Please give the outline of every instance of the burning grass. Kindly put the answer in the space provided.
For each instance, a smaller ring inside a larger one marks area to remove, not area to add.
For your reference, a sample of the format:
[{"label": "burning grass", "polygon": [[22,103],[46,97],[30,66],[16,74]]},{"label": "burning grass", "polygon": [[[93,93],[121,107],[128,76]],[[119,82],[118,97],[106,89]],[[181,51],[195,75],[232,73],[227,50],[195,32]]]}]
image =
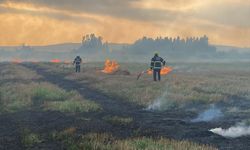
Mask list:
[{"label": "burning grass", "polygon": [[53,59],[49,62],[54,63],[58,63],[63,62],[59,59]]},{"label": "burning grass", "polygon": [[102,71],[104,73],[105,73],[109,74],[114,72],[118,70],[119,68],[119,66],[117,62],[116,61],[108,60],[110,59],[106,60],[104,68]]},{"label": "burning grass", "polygon": [[[170,73],[172,70],[173,72],[173,68],[169,67],[165,67],[167,66],[163,67],[160,73],[162,75],[166,75]],[[147,72],[150,76],[151,74],[152,76],[153,72],[152,70],[148,70]]]}]

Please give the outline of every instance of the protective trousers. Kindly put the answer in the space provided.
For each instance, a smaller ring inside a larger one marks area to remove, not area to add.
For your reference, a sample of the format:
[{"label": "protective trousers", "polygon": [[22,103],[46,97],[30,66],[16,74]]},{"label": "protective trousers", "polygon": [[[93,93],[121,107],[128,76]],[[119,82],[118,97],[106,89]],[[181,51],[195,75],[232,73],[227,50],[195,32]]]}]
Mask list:
[{"label": "protective trousers", "polygon": [[154,81],[157,81],[157,77],[158,77],[158,81],[162,80],[161,79],[161,73],[160,75],[161,69],[154,69],[153,71],[153,75]]},{"label": "protective trousers", "polygon": [[76,64],[75,68],[76,66],[75,70],[76,72],[80,72],[80,65]]}]

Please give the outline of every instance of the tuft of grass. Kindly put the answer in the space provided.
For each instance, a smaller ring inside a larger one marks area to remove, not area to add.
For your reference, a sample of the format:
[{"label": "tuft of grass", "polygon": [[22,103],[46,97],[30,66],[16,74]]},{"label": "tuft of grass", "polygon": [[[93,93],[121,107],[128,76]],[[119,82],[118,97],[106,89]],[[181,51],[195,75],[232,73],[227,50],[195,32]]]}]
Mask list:
[{"label": "tuft of grass", "polygon": [[34,105],[40,105],[44,103],[46,101],[63,101],[71,97],[72,95],[73,97],[72,93],[68,93],[63,90],[62,90],[58,88],[50,88],[46,86],[40,86],[42,87],[37,87],[33,90],[33,94],[32,98],[34,103]]},{"label": "tuft of grass", "polygon": [[7,83],[0,87],[1,99],[1,107],[4,108],[0,110],[2,112],[14,112],[22,110],[28,108],[31,104],[31,99],[29,95],[30,91],[30,84],[14,83]]},{"label": "tuft of grass", "polygon": [[143,137],[141,138],[129,139],[127,140],[119,141],[116,146],[116,148],[120,149],[129,150],[215,150],[217,149],[210,146],[197,144],[192,142],[184,141],[180,141],[165,139],[166,138],[155,139]]},{"label": "tuft of grass", "polygon": [[76,128],[74,127],[69,127],[71,128],[67,128],[64,130],[59,132],[55,131],[51,133],[51,140],[58,141],[60,141],[62,144],[62,149],[72,150],[76,150],[80,149],[79,145],[77,144],[77,140],[78,140],[74,135],[76,131]]},{"label": "tuft of grass", "polygon": [[32,133],[30,130],[26,129],[25,128],[22,132],[21,139],[22,137],[21,141],[24,146],[24,147],[28,148],[33,146],[42,142],[42,141],[41,137],[37,134],[36,133]]},{"label": "tuft of grass", "polygon": [[78,92],[74,91],[72,91],[68,92],[53,85],[47,84],[44,85],[39,87],[34,88],[33,93],[32,99],[35,106],[41,106],[46,110],[50,110],[63,112],[68,113],[79,113],[84,112],[97,111],[101,110],[101,106],[96,103],[82,98],[82,97]]},{"label": "tuft of grass", "polygon": [[133,118],[129,117],[125,117],[115,116],[107,116],[103,118],[104,120],[112,124],[117,125],[128,125],[132,123],[133,122]]},{"label": "tuft of grass", "polygon": [[68,101],[55,101],[46,103],[45,108],[47,110],[51,110],[63,112],[70,113],[79,113],[84,112],[97,111],[101,110],[101,106],[93,102],[85,100],[83,101],[78,101],[70,100]]}]

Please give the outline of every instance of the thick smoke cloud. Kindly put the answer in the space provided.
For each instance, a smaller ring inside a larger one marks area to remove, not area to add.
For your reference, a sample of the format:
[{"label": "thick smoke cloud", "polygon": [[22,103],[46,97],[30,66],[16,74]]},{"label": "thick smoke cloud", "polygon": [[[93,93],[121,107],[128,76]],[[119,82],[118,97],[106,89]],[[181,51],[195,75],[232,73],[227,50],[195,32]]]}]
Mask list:
[{"label": "thick smoke cloud", "polygon": [[224,137],[233,138],[241,137],[242,136],[246,136],[250,135],[250,126],[247,126],[247,125],[243,123],[239,123],[238,125],[230,127],[231,128],[226,129],[220,128],[222,127],[218,128],[212,129],[210,131],[216,134],[220,135]]}]

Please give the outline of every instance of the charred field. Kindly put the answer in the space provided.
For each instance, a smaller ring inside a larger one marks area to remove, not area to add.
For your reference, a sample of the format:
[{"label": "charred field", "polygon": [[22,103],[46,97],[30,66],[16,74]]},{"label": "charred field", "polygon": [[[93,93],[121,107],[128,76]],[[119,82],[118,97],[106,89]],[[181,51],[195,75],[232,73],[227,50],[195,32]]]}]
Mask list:
[{"label": "charred field", "polygon": [[151,75],[143,74],[138,81],[136,76],[142,71],[148,68],[148,64],[137,64],[123,63],[119,64],[119,70],[111,74],[102,73],[104,62],[83,64],[81,73],[74,73],[73,65],[60,63],[22,63],[18,64],[6,63],[1,63],[0,78],[0,149],[128,149],[180,149],[233,149],[240,149],[245,150],[250,149],[250,72],[249,63],[173,63],[167,64],[174,69],[170,74],[163,76],[161,82],[153,82]]}]

